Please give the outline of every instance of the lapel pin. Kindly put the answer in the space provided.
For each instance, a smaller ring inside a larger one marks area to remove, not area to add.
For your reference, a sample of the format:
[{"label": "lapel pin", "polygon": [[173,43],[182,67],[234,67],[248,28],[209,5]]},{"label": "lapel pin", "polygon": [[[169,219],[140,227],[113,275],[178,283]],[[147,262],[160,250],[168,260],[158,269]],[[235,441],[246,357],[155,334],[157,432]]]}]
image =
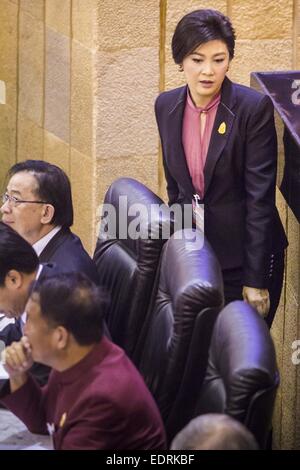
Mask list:
[{"label": "lapel pin", "polygon": [[63,427],[64,424],[66,420],[67,414],[65,411],[61,417],[59,425],[60,428]]},{"label": "lapel pin", "polygon": [[219,127],[218,129],[218,133],[223,135],[224,133],[225,135],[226,129],[226,123],[224,122],[222,122]]}]

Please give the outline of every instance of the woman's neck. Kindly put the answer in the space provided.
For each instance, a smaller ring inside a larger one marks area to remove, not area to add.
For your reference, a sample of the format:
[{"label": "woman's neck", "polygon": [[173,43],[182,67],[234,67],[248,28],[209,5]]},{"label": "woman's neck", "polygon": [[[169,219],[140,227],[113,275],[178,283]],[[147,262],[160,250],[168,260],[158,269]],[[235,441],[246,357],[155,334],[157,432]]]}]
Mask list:
[{"label": "woman's neck", "polygon": [[196,107],[205,108],[209,103],[213,101],[216,96],[220,93],[220,89],[212,96],[202,96],[196,95],[196,96],[192,94],[191,90],[189,90],[190,96],[193,102]]}]

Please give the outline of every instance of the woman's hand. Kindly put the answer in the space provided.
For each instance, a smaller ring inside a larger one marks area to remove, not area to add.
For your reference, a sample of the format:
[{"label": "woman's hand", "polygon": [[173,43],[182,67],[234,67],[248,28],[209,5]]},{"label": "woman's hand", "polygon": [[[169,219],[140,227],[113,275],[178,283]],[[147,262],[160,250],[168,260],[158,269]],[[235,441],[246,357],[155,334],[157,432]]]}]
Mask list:
[{"label": "woman's hand", "polygon": [[264,318],[266,317],[269,311],[270,307],[270,302],[269,293],[267,289],[260,289],[244,286],[243,289],[243,297],[244,301],[248,303],[256,309],[260,315]]},{"label": "woman's hand", "polygon": [[33,362],[31,352],[31,348],[27,337],[23,336],[19,342],[13,342],[12,344],[2,351],[1,358],[4,367],[8,374],[10,379],[11,391],[13,392],[22,386],[27,380],[27,370],[32,366]]}]

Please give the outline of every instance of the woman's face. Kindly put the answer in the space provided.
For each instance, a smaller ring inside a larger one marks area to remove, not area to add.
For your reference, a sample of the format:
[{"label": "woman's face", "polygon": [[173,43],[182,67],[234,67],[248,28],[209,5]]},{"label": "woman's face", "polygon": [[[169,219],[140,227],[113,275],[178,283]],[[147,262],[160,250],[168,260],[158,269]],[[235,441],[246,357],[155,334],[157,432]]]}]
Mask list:
[{"label": "woman's face", "polygon": [[229,52],[226,44],[220,40],[212,40],[201,45],[197,48],[189,55],[184,58],[182,66],[191,95],[195,104],[202,107],[208,104],[211,100],[220,90],[227,71],[229,66]]}]

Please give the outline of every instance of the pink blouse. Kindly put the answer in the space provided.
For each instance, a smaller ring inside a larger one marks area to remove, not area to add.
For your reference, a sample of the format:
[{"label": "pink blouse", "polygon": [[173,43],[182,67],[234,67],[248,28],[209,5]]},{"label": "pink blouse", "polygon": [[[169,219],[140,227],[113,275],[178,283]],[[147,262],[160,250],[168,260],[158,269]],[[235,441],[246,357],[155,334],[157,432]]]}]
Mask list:
[{"label": "pink blouse", "polygon": [[195,189],[201,198],[204,196],[204,167],[207,156],[208,148],[215,119],[218,107],[221,97],[220,93],[214,97],[210,103],[203,108],[195,106],[188,91],[183,120],[182,136],[183,146],[190,175]]}]

